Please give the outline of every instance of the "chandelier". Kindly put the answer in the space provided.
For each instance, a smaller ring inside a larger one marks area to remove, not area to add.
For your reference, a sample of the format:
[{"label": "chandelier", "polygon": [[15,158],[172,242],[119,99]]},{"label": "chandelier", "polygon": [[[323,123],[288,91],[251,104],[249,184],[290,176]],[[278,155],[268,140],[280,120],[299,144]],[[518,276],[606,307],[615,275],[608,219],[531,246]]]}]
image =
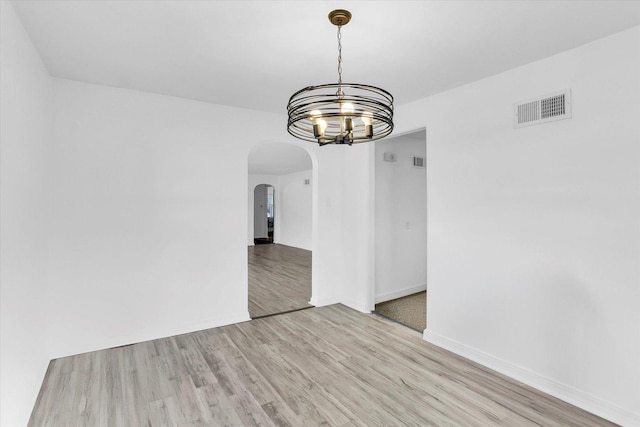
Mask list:
[{"label": "chandelier", "polygon": [[317,142],[320,146],[328,144],[351,144],[377,140],[387,136],[393,131],[393,96],[388,92],[380,88],[368,85],[342,82],[342,55],[341,28],[351,20],[351,13],[346,10],[333,10],[328,16],[331,23],[337,27],[338,53],[338,82],[336,83],[305,87],[292,95],[287,106],[288,114],[287,131],[295,137],[306,141]]}]

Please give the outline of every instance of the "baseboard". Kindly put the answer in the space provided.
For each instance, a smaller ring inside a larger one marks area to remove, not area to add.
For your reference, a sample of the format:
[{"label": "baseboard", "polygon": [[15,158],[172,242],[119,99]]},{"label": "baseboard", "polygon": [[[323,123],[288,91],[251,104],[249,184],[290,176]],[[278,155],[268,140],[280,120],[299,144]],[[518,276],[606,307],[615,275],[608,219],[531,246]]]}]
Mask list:
[{"label": "baseboard", "polygon": [[426,283],[407,288],[405,288],[395,291],[382,294],[376,296],[375,301],[376,304],[387,301],[395,299],[414,294],[419,292],[426,291],[427,287]]},{"label": "baseboard", "polygon": [[316,307],[320,307],[327,306],[339,303],[340,302],[338,298],[316,298],[312,297],[308,303]]},{"label": "baseboard", "polygon": [[640,426],[640,415],[619,407],[583,391],[543,376],[539,374],[450,339],[426,329],[423,334],[424,340],[430,343],[443,348],[510,377],[534,388],[622,426]]},{"label": "baseboard", "polygon": [[362,313],[371,313],[374,309],[374,307],[370,307],[365,303],[346,300],[342,300],[339,302],[344,305]]}]

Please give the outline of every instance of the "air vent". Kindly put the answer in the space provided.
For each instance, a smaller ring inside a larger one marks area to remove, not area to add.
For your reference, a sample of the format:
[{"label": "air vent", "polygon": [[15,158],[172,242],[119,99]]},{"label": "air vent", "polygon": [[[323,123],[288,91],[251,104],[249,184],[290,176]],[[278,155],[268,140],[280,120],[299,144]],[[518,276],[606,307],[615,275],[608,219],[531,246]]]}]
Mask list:
[{"label": "air vent", "polygon": [[425,166],[424,157],[420,157],[414,156],[413,159],[413,167],[420,168],[424,168]]},{"label": "air vent", "polygon": [[514,104],[514,128],[517,128],[559,120],[571,118],[571,90],[568,89],[563,91]]}]

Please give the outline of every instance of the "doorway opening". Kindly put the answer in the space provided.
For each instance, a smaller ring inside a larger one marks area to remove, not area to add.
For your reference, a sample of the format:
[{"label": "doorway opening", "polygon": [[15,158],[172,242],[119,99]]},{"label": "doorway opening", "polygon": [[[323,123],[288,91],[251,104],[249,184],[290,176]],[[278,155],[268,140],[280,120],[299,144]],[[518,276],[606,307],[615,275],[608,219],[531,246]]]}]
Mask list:
[{"label": "doorway opening", "polygon": [[252,319],[314,307],[310,303],[312,296],[312,263],[313,169],[311,157],[305,149],[286,143],[263,143],[256,146],[249,154],[248,162],[249,204],[248,255],[248,311]]},{"label": "doorway opening", "polygon": [[375,148],[375,312],[421,332],[426,329],[427,290],[426,239],[427,213],[426,130],[422,130],[377,142]]},{"label": "doorway opening", "polygon": [[258,184],[254,190],[254,244],[272,244],[274,240],[275,213],[274,206],[274,196],[275,192],[274,187],[268,184]]}]

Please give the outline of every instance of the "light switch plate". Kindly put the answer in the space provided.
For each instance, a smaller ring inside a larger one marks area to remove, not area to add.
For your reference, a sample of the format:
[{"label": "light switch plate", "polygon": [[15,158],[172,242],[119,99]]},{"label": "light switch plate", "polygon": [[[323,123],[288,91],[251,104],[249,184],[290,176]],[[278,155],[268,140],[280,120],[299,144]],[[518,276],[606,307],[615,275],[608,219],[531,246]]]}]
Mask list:
[{"label": "light switch plate", "polygon": [[383,160],[389,162],[395,162],[397,159],[396,153],[389,152],[385,152],[383,155]]}]

